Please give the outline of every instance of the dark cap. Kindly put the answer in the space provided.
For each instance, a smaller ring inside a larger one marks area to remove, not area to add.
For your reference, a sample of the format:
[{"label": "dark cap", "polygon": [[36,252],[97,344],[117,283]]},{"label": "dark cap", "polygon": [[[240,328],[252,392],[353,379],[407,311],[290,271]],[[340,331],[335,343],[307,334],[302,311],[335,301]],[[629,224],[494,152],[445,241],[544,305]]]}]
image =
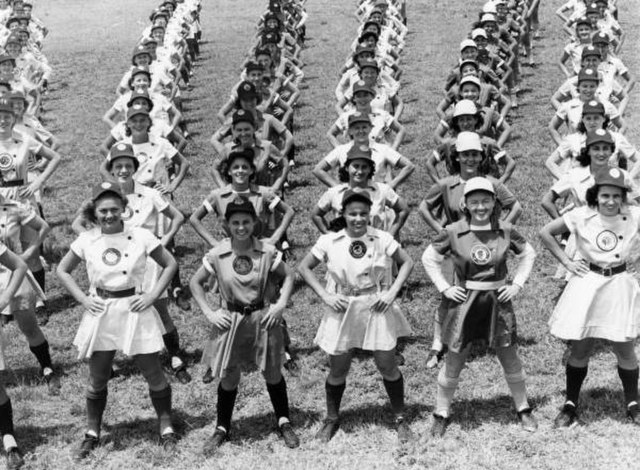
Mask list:
[{"label": "dark cap", "polygon": [[604,185],[617,187],[621,188],[625,190],[629,190],[629,186],[626,184],[624,172],[617,168],[608,168],[597,172],[594,176],[595,184],[596,185],[600,186]]},{"label": "dark cap", "polygon": [[15,67],[16,62],[15,58],[12,56],[8,54],[4,53],[5,54],[0,54],[0,63],[6,62],[7,61],[11,61]]},{"label": "dark cap", "polygon": [[596,13],[600,14],[600,12],[596,4],[594,3],[592,3],[587,6],[585,14]]},{"label": "dark cap", "polygon": [[256,62],[252,61],[250,61],[246,63],[245,69],[247,73],[254,71],[259,71],[263,72],[265,71],[264,67],[260,64]]},{"label": "dark cap", "polygon": [[250,124],[255,127],[255,120],[252,114],[242,109],[235,111],[232,117],[232,125],[234,126],[241,122],[246,122]]},{"label": "dark cap", "polygon": [[376,94],[372,88],[363,81],[359,79],[353,86],[352,90],[352,94],[354,97],[357,92],[364,91],[369,93],[374,96],[376,95]]},{"label": "dark cap", "polygon": [[[19,90],[14,90],[10,92],[9,98],[12,100],[17,100],[19,99],[25,102],[26,102],[26,98],[23,92]],[[2,83],[1,81],[0,84]]]},{"label": "dark cap", "polygon": [[103,196],[104,194],[111,193],[116,195],[122,199],[126,199],[125,198],[119,186],[111,182],[103,182],[93,187],[92,192],[92,202],[96,202],[99,198]]},{"label": "dark cap", "polygon": [[595,81],[599,83],[600,79],[596,70],[591,68],[587,68],[583,67],[578,74],[578,83],[582,82],[583,81]]},{"label": "dark cap", "polygon": [[575,25],[576,27],[580,25],[586,25],[584,24],[591,26],[591,23],[589,19],[584,16],[582,16],[576,20]]},{"label": "dark cap", "polygon": [[596,114],[605,115],[605,109],[603,103],[597,100],[591,100],[583,104],[582,114]]},{"label": "dark cap", "polygon": [[480,67],[477,61],[471,59],[468,59],[460,61],[459,68],[459,70],[462,70],[463,67],[467,65],[471,65],[475,67],[475,69],[479,71],[480,69]]},{"label": "dark cap", "polygon": [[598,143],[607,143],[613,146],[615,143],[613,137],[610,132],[604,129],[598,129],[587,133],[586,140],[586,145],[587,147],[593,144]]},{"label": "dark cap", "polygon": [[372,53],[370,54],[375,54],[375,48],[367,46],[362,45],[358,44],[360,45],[357,45],[353,55],[355,57],[362,53],[367,52]]},{"label": "dark cap", "polygon": [[277,44],[280,42],[280,38],[278,34],[271,32],[264,34],[261,37],[261,43],[262,45],[271,44]]},{"label": "dark cap", "polygon": [[237,95],[239,100],[248,100],[258,98],[258,94],[256,88],[254,84],[248,81],[243,81],[238,87],[237,91]]},{"label": "dark cap", "polygon": [[370,37],[374,37],[377,42],[379,35],[371,31],[367,32],[364,32],[358,39],[358,43],[360,43],[362,42]]},{"label": "dark cap", "polygon": [[373,165],[372,152],[368,145],[360,145],[358,146],[354,145],[348,150],[346,159],[345,164],[347,164],[355,160],[366,160]]},{"label": "dark cap", "polygon": [[262,47],[260,47],[255,50],[254,57],[258,57],[260,55],[266,55],[270,57],[271,57],[271,52],[269,49]]},{"label": "dark cap", "polygon": [[592,39],[592,44],[604,44],[608,45],[610,43],[610,39],[608,35],[603,32],[599,32],[593,36]]},{"label": "dark cap", "polygon": [[124,142],[119,142],[113,145],[107,158],[107,170],[111,172],[112,165],[115,160],[119,158],[130,158],[134,163],[134,168],[136,172],[139,167],[139,162],[135,155],[132,145]]},{"label": "dark cap", "polygon": [[350,127],[355,124],[358,123],[366,123],[370,125],[372,125],[371,121],[368,115],[367,114],[356,111],[356,112],[348,116],[348,127]]},{"label": "dark cap", "polygon": [[153,57],[153,53],[152,52],[149,48],[142,44],[140,44],[134,48],[132,55],[132,59],[140,55],[142,55],[146,54],[152,57]]},{"label": "dark cap", "polygon": [[131,107],[136,99],[142,98],[146,100],[149,104],[149,110],[153,108],[153,101],[150,97],[149,93],[146,91],[133,91],[130,96],[130,98],[128,102],[127,103],[127,107]]},{"label": "dark cap", "polygon": [[344,211],[345,206],[351,202],[358,201],[363,202],[371,207],[372,201],[370,196],[368,192],[364,190],[348,189],[344,194],[342,200],[342,207]]},{"label": "dark cap", "polygon": [[581,59],[585,59],[586,57],[593,56],[600,58],[601,58],[601,54],[598,48],[597,50],[593,45],[588,45],[583,48],[581,55]]},{"label": "dark cap", "polygon": [[237,213],[243,213],[248,214],[255,218],[257,217],[255,209],[253,205],[250,201],[245,198],[238,196],[231,202],[227,205],[224,216],[226,220],[229,220],[231,216]]},{"label": "dark cap", "polygon": [[379,73],[380,69],[378,62],[373,58],[368,58],[363,60],[358,63],[359,67],[360,71],[361,70],[368,67],[376,69]]},{"label": "dark cap", "polygon": [[11,104],[10,98],[6,96],[2,96],[1,98],[0,96],[0,112],[7,112],[13,114],[15,114],[12,103]]},{"label": "dark cap", "polygon": [[128,108],[128,110],[126,114],[126,119],[128,120],[133,118],[134,116],[141,115],[149,116],[149,112],[146,108],[139,104],[135,104]]}]

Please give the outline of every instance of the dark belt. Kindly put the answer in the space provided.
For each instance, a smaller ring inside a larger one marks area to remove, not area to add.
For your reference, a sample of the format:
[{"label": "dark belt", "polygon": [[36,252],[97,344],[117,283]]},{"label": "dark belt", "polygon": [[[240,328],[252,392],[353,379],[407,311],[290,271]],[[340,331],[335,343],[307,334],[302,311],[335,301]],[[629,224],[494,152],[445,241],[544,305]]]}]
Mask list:
[{"label": "dark belt", "polygon": [[227,302],[227,309],[230,311],[237,312],[243,315],[249,315],[253,312],[260,309],[264,308],[264,301],[259,302],[250,304],[239,304]]},{"label": "dark belt", "polygon": [[589,263],[589,269],[594,272],[606,277],[610,277],[612,276],[626,271],[627,269],[626,263],[621,264],[617,266],[607,268],[603,268],[593,263]]},{"label": "dark belt", "polygon": [[12,187],[23,186],[25,183],[24,179],[19,179],[17,180],[11,180],[7,181],[3,180],[0,180],[0,186],[3,187]]},{"label": "dark belt", "polygon": [[143,185],[149,187],[154,188],[157,182],[155,181],[148,181],[150,182],[143,183]]},{"label": "dark belt", "polygon": [[96,294],[100,297],[104,299],[115,298],[124,298],[132,296],[136,294],[136,289],[132,287],[132,288],[114,291],[100,288],[96,288]]}]

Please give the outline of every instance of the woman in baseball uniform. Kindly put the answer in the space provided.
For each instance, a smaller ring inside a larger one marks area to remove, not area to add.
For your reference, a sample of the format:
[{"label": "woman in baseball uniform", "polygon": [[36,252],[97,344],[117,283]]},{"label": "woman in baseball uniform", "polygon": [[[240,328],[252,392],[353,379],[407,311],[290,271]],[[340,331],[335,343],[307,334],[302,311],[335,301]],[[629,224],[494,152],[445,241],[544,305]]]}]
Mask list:
[{"label": "woman in baseball uniform", "polygon": [[[442,294],[446,314],[442,319],[441,340],[448,348],[445,364],[439,372],[434,420],[431,431],[432,436],[443,436],[450,419],[450,406],[473,341],[483,341],[494,350],[504,370],[505,377],[511,392],[518,417],[523,428],[530,432],[538,428],[527,400],[524,372],[517,351],[516,319],[511,302],[522,288],[532,268],[535,255],[532,247],[509,223],[501,221],[499,217],[500,210],[493,181],[487,178],[475,177],[466,181],[463,192],[462,217],[444,228],[425,251],[422,260],[428,275]],[[520,258],[512,284],[507,284],[507,256],[510,251]],[[446,254],[453,263],[456,281],[451,283],[443,269]]]},{"label": "woman in baseball uniform", "polygon": [[[95,227],[80,234],[58,266],[57,273],[60,282],[85,309],[74,343],[78,347],[80,359],[89,361],[89,384],[86,397],[88,426],[84,439],[74,455],[75,460],[87,458],[99,443],[102,416],[107,402],[107,389],[113,358],[118,350],[132,357],[148,383],[151,400],[159,419],[160,443],[167,449],[174,449],[177,440],[171,421],[171,389],[165,377],[158,355],[163,348],[163,323],[153,305],[167,287],[176,269],[176,261],[152,232],[140,227],[128,227],[122,219],[128,203],[117,184],[104,182],[94,188],[91,200],[83,210],[86,217]],[[85,262],[90,285],[89,293],[85,293],[70,274],[81,262]],[[145,272],[149,266],[149,257],[163,269],[153,288],[145,288]]]},{"label": "woman in baseball uniform", "polygon": [[[586,205],[570,211],[546,225],[540,233],[544,245],[570,273],[569,279],[549,321],[551,334],[570,343],[570,354],[566,366],[566,400],[554,423],[556,427],[572,427],[579,423],[578,409],[580,389],[587,374],[588,364],[596,339],[610,341],[617,359],[619,376],[622,382],[628,422],[640,425],[640,409],[638,405],[638,363],[634,345],[640,331],[640,288],[637,279],[626,269],[638,260],[638,251],[640,220],[640,207],[628,204],[629,188],[622,170],[604,167],[595,175],[594,182],[586,191]],[[576,237],[577,257],[568,256],[555,237],[568,231]]]},{"label": "woman in baseball uniform", "polygon": [[[327,416],[316,437],[324,443],[328,442],[340,428],[339,409],[352,359],[352,350],[356,348],[372,351],[375,363],[382,376],[395,418],[399,441],[404,442],[411,440],[413,434],[404,418],[404,381],[396,360],[396,350],[397,338],[411,335],[411,328],[396,301],[399,291],[411,273],[413,263],[408,254],[390,234],[370,226],[370,215],[373,202],[367,191],[350,189],[344,192],[342,199],[342,211],[346,227],[342,230],[321,235],[311,250],[298,266],[299,273],[327,306],[314,341],[329,355],[330,370],[325,386],[327,405]],[[323,286],[312,270],[324,262],[327,267],[327,285]],[[392,263],[397,265],[398,272],[395,281],[392,276]]]},{"label": "woman in baseball uniform", "polygon": [[[211,337],[204,350],[202,362],[210,368],[212,376],[219,379],[216,428],[212,436],[205,444],[204,453],[211,454],[229,437],[232,414],[238,390],[242,369],[257,366],[263,374],[275,413],[279,432],[288,447],[294,448],[300,445],[289,419],[289,409],[286,383],[281,371],[284,360],[284,333],[282,325],[282,315],[293,288],[294,275],[291,269],[283,262],[282,255],[273,245],[259,240],[254,234],[258,218],[253,204],[240,195],[225,208],[225,220],[230,236],[219,243],[204,256],[202,265],[192,279],[190,284],[194,299],[213,326]],[[217,309],[206,300],[204,286],[211,275],[216,277],[224,307]]]}]

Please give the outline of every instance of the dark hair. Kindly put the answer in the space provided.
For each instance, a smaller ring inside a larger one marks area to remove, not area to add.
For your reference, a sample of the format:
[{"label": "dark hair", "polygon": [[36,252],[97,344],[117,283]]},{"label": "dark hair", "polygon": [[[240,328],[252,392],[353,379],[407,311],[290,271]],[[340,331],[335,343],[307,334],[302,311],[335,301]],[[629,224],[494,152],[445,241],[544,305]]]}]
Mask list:
[{"label": "dark hair", "polygon": [[[586,134],[587,132],[586,127],[583,122],[584,116],[585,116],[584,111],[581,116],[580,121],[576,129],[579,133]],[[602,116],[604,117],[604,121],[602,125],[602,129],[607,129],[610,121],[609,117],[605,114]],[[595,113],[590,113],[593,114]]]},{"label": "dark hair", "polygon": [[[494,207],[489,219],[490,220],[490,224],[493,230],[495,230],[499,227],[499,223],[502,210],[502,205],[496,196],[494,194],[494,200],[495,202]],[[470,212],[466,206],[466,205],[462,208],[462,212],[468,221],[472,218]],[[463,196],[463,200],[466,200],[466,196]]]},{"label": "dark hair", "polygon": [[[585,199],[588,206],[592,208],[597,209],[598,204],[597,203],[597,199],[599,190],[602,185],[595,184],[586,190]],[[622,188],[622,200],[623,204],[627,202],[627,198],[628,190]]]},{"label": "dark hair", "polygon": [[[128,121],[126,121],[124,122],[125,132],[125,136],[130,137],[132,134],[131,130],[128,125]],[[150,133],[152,126],[153,128],[153,122],[149,115],[148,117],[150,123],[147,129],[147,133]]]},{"label": "dark hair", "polygon": [[229,173],[232,162],[238,159],[242,159],[247,160],[254,173],[248,178],[251,182],[255,180],[256,174],[257,169],[254,160],[243,155],[241,156],[235,156],[232,158],[227,158],[221,162],[220,167],[220,173],[222,177],[226,182],[231,183],[232,179]]},{"label": "dark hair", "polygon": [[[576,157],[576,161],[583,167],[589,166],[591,162],[591,159],[588,153],[589,146],[585,146],[585,147],[581,149],[580,154]],[[615,144],[610,144],[610,145],[612,149],[612,154],[615,153],[615,148],[616,150]],[[626,167],[626,162],[625,165]]]},{"label": "dark hair", "polygon": [[97,224],[97,219],[95,215],[96,205],[97,202],[108,197],[113,198],[120,201],[124,210],[128,206],[128,201],[127,199],[114,192],[107,192],[99,197],[96,201],[89,200],[84,203],[80,209],[80,213],[82,218],[88,221],[93,224]]},{"label": "dark hair", "polygon": [[[451,116],[446,122],[450,129],[457,135],[461,131],[458,125],[457,117]],[[475,130],[479,129],[483,126],[484,120],[484,112],[482,109],[478,109],[476,113],[472,116],[476,117],[476,123]]]},{"label": "dark hair", "polygon": [[[478,172],[480,176],[486,176],[488,175],[496,177],[496,170],[499,178],[499,170],[492,156],[488,154],[484,145],[481,153],[483,158],[478,167]],[[455,145],[452,145],[445,156],[445,166],[450,175],[456,175],[460,173],[459,153],[455,149]]]},{"label": "dark hair", "polygon": [[[356,160],[352,160],[339,167],[338,171],[339,181],[345,183],[349,181],[349,176],[348,167],[351,162]],[[370,160],[369,165],[370,169],[369,178],[371,180],[375,172],[375,164]]]}]

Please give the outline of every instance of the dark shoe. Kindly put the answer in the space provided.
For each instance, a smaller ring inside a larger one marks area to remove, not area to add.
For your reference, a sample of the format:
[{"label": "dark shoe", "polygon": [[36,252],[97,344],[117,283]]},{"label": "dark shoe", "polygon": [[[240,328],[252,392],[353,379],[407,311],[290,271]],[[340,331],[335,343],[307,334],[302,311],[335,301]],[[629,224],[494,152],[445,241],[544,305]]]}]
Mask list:
[{"label": "dark shoe", "polygon": [[299,439],[292,427],[291,423],[287,422],[279,426],[278,427],[278,431],[284,441],[286,446],[293,449],[299,447],[300,443]]},{"label": "dark shoe", "polygon": [[444,436],[450,420],[440,415],[434,413],[433,416],[434,420],[430,432],[433,437],[440,437]]},{"label": "dark shoe", "polygon": [[537,420],[535,418],[532,413],[532,409],[529,407],[517,412],[518,419],[522,428],[526,431],[530,432],[534,432],[537,430],[538,426]]},{"label": "dark shoe", "polygon": [[565,403],[559,414],[558,414],[554,420],[554,428],[572,428],[578,424],[579,420],[575,405],[571,403]]},{"label": "dark shoe", "polygon": [[628,423],[634,424],[638,426],[640,426],[640,407],[637,403],[633,403],[627,407],[626,415]]},{"label": "dark shoe", "polygon": [[177,449],[178,437],[175,432],[169,432],[160,436],[160,444],[166,452],[173,452]]},{"label": "dark shoe", "polygon": [[299,367],[295,357],[288,351],[285,351],[285,356],[286,360],[284,364],[284,368],[293,376],[297,376],[299,372]]},{"label": "dark shoe", "polygon": [[326,418],[323,422],[322,428],[318,432],[315,437],[323,443],[328,443],[334,436],[340,427],[340,423],[338,419],[332,419]]},{"label": "dark shoe", "polygon": [[182,363],[182,365],[175,369],[172,369],[178,381],[182,384],[186,384],[191,382],[192,378],[187,369],[186,365]]},{"label": "dark shoe", "polygon": [[395,357],[397,365],[400,366],[404,365],[406,361],[405,362],[405,358],[403,355],[400,351],[396,349],[395,353]]},{"label": "dark shoe", "polygon": [[78,462],[87,458],[98,445],[99,441],[98,437],[89,434],[85,434],[84,438],[80,445],[78,449],[74,452],[73,459]]},{"label": "dark shoe", "polygon": [[414,435],[409,426],[403,418],[396,418],[396,426],[397,434],[399,442],[404,444],[410,442],[414,440]]},{"label": "dark shoe", "polygon": [[206,372],[205,373],[202,378],[202,382],[206,384],[213,382],[214,378],[212,374],[212,372],[211,368],[207,368]]},{"label": "dark shoe", "polygon": [[20,451],[16,446],[7,451],[6,462],[6,466],[7,470],[17,470],[21,468],[25,464],[24,460]]},{"label": "dark shoe", "polygon": [[426,363],[426,367],[429,369],[436,368],[444,356],[444,350],[431,349],[428,354]]},{"label": "dark shoe", "polygon": [[61,384],[59,376],[50,368],[45,368],[43,372],[43,377],[48,386],[49,394],[56,396],[60,394]]},{"label": "dark shoe", "polygon": [[187,292],[182,288],[176,288],[174,291],[174,299],[176,304],[181,310],[186,311],[191,310],[191,304],[190,304]]},{"label": "dark shoe", "polygon": [[217,450],[224,442],[228,440],[228,433],[224,430],[218,427],[217,427],[214,432],[212,436],[206,441],[203,447],[203,452],[206,456],[210,456],[214,454]]}]

